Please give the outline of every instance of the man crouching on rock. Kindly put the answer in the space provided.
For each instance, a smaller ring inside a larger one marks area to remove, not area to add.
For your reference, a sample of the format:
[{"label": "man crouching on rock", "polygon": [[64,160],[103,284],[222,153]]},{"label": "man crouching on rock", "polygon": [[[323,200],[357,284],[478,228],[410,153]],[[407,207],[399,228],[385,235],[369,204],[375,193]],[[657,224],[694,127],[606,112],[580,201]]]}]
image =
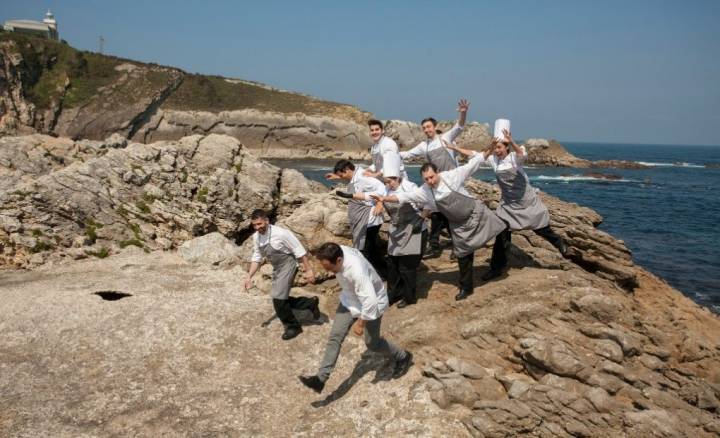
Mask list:
[{"label": "man crouching on rock", "polygon": [[294,234],[287,229],[269,224],[268,214],[263,209],[255,209],[251,215],[251,223],[256,232],[253,236],[254,247],[249,274],[244,284],[245,291],[252,287],[252,278],[260,266],[263,258],[267,259],[273,267],[271,296],[276,314],[286,328],[281,337],[284,340],[289,340],[299,335],[302,331],[301,325],[294,315],[292,310],[311,310],[316,321],[320,316],[318,305],[319,301],[318,297],[289,297],[290,292],[298,267],[297,258],[303,263],[305,278],[308,283],[314,283],[315,277],[305,249]]},{"label": "man crouching on rock", "polygon": [[368,349],[392,357],[394,361],[393,378],[399,378],[407,372],[412,364],[412,354],[385,340],[380,334],[381,316],[388,306],[388,299],[383,282],[373,267],[357,249],[329,242],[322,245],[316,252],[316,256],[326,270],[334,273],[342,289],[340,300],[323,357],[317,375],[309,376],[298,376],[301,382],[318,393],[321,392],[335,365],[343,342],[351,327],[357,336],[364,335],[364,340]]}]

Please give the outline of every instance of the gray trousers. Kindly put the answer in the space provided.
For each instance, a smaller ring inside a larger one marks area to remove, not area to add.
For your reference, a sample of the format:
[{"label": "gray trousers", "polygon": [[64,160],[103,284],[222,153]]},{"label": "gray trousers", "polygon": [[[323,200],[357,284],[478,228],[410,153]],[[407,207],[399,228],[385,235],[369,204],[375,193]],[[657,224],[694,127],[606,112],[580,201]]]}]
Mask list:
[{"label": "gray trousers", "polygon": [[[331,330],[322,361],[317,375],[320,380],[326,382],[335,366],[343,342],[347,334],[351,328],[355,320],[348,309],[339,303]],[[372,351],[381,353],[391,357],[396,361],[404,359],[407,353],[404,350],[389,342],[380,335],[381,317],[375,320],[367,321],[364,331],[364,340],[368,349]]]}]

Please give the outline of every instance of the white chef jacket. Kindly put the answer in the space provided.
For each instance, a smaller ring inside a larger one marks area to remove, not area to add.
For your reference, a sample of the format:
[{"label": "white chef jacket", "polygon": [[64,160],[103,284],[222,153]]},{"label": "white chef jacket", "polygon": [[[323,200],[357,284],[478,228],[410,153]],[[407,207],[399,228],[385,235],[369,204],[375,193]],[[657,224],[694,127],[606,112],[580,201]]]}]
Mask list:
[{"label": "white chef jacket", "polygon": [[348,309],[353,317],[365,320],[375,320],[381,316],[389,304],[388,298],[383,281],[372,266],[359,250],[346,246],[341,246],[343,254],[343,262],[341,271],[335,275],[341,288],[340,301],[342,305]]},{"label": "white chef jacket", "polygon": [[[366,205],[374,207],[375,203],[368,195],[371,194],[377,194],[381,196],[386,194],[386,186],[376,178],[363,176],[364,169],[358,166],[355,171],[351,180],[355,189],[354,193],[361,193],[365,195],[365,200],[363,201]],[[383,216],[382,214],[375,216],[371,210],[368,220],[368,227],[379,225],[383,224]]]},{"label": "white chef jacket", "polygon": [[433,189],[426,183],[411,192],[398,193],[397,196],[400,203],[412,202],[420,205],[424,204],[430,207],[433,211],[437,211],[434,199],[440,200],[447,197],[453,190],[467,196],[472,197],[464,187],[465,181],[477,171],[484,162],[482,153],[474,152],[467,163],[454,169],[440,173],[440,182],[437,188]]},{"label": "white chef jacket", "polygon": [[[397,144],[393,139],[383,135],[378,142],[372,145],[370,153],[374,156],[374,155],[379,153],[381,157],[388,153],[399,154],[399,150]],[[381,168],[377,169],[374,162],[367,168],[373,172],[384,170]],[[407,176],[405,172],[404,165],[401,160],[400,169],[400,173],[403,177]]]},{"label": "white chef jacket", "polygon": [[525,146],[520,146],[520,148],[523,152],[522,156],[517,155],[515,151],[511,149],[511,151],[504,159],[500,160],[493,154],[490,154],[485,161],[487,163],[492,167],[494,171],[501,171],[506,170],[512,168],[518,169],[522,169],[522,165],[526,158],[527,154]]},{"label": "white chef jacket", "polygon": [[260,248],[268,244],[275,250],[289,254],[293,254],[298,259],[306,255],[306,250],[294,234],[290,231],[282,227],[273,225],[268,225],[268,230],[263,234],[256,232],[253,235],[253,240],[254,246],[251,261],[260,263],[262,259]]},{"label": "white chef jacket", "polygon": [[[457,137],[462,133],[463,127],[456,123],[450,130],[439,135],[436,135],[433,140],[426,140],[421,142],[413,148],[407,151],[400,152],[400,155],[403,160],[421,157],[426,157],[427,153],[433,150],[441,147],[445,147],[446,144],[452,144]],[[458,165],[456,154],[454,150],[447,149],[456,166]]]}]

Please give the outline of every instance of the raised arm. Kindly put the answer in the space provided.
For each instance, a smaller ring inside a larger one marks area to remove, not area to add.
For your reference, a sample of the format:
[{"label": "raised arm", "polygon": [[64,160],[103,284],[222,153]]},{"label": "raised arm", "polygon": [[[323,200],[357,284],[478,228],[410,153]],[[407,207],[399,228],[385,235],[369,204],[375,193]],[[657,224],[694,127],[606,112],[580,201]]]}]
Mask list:
[{"label": "raised arm", "polygon": [[464,181],[475,173],[485,161],[484,155],[482,153],[478,153],[474,151],[469,151],[473,153],[472,154],[469,161],[465,164],[454,169],[449,171],[454,173],[463,181]]},{"label": "raised arm", "polygon": [[516,144],[513,139],[510,131],[506,129],[503,129],[503,133],[506,141],[510,143],[513,150],[516,154],[516,155],[520,157],[524,157],[525,154],[523,148]]},{"label": "raised arm", "polygon": [[424,157],[427,152],[427,145],[425,141],[423,141],[411,149],[407,151],[399,151],[400,156],[403,160],[415,158],[420,157]]},{"label": "raised arm", "polygon": [[457,111],[459,112],[459,118],[457,123],[460,127],[464,127],[466,121],[467,113],[470,104],[469,103],[466,99],[461,99],[458,103],[458,107]]}]

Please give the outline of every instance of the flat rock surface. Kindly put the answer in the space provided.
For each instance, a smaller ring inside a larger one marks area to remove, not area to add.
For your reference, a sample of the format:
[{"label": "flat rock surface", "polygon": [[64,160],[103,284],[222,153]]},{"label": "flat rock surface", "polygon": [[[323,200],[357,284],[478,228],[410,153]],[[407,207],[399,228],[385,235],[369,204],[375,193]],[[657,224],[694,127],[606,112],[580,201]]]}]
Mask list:
[{"label": "flat rock surface", "polygon": [[[0,331],[0,436],[153,436],[244,435],[287,436],[291,434],[316,436],[404,434],[468,434],[461,422],[431,403],[417,367],[401,380],[391,380],[392,365],[379,355],[365,354],[361,339],[348,335],[336,369],[323,394],[318,395],[302,387],[296,376],[315,372],[329,331],[329,324],[305,326],[303,334],[288,342],[280,340],[281,325],[276,318],[265,326],[274,313],[269,296],[239,292],[244,273],[243,268],[211,269],[187,265],[177,254],[132,251],[104,259],[85,260],[46,271],[0,273]],[[384,327],[391,338],[401,340],[399,320],[389,316]],[[333,317],[337,294],[322,294],[322,311]],[[109,302],[94,293],[102,291],[121,292],[132,295]]]},{"label": "flat rock surface", "polygon": [[[322,395],[313,394],[298,382],[296,376],[315,372],[330,326],[305,324],[303,334],[288,343],[278,339],[283,329],[274,316],[269,297],[256,287],[246,294],[239,289],[245,274],[242,266],[215,268],[188,264],[175,252],[145,253],[132,247],[112,257],[48,265],[32,271],[1,271],[0,276],[0,329],[4,335],[0,340],[0,431],[9,436],[160,435],[339,435],[502,436],[531,431],[538,436],[643,436],[662,426],[657,436],[711,436],[718,431],[718,358],[720,326],[718,319],[643,270],[639,276],[639,287],[630,295],[609,281],[579,269],[551,269],[515,266],[500,280],[476,286],[475,294],[461,304],[453,300],[457,270],[448,253],[424,264],[419,275],[419,304],[403,309],[390,308],[382,323],[387,337],[416,353],[415,365],[403,379],[390,380],[391,364],[381,356],[366,353],[361,340],[349,334],[336,369]],[[338,297],[334,279],[318,285],[295,289],[293,293],[320,296],[322,313],[332,320]],[[485,271],[489,251],[483,249],[476,258],[476,276]],[[106,290],[131,295],[110,302],[95,294]]]}]

